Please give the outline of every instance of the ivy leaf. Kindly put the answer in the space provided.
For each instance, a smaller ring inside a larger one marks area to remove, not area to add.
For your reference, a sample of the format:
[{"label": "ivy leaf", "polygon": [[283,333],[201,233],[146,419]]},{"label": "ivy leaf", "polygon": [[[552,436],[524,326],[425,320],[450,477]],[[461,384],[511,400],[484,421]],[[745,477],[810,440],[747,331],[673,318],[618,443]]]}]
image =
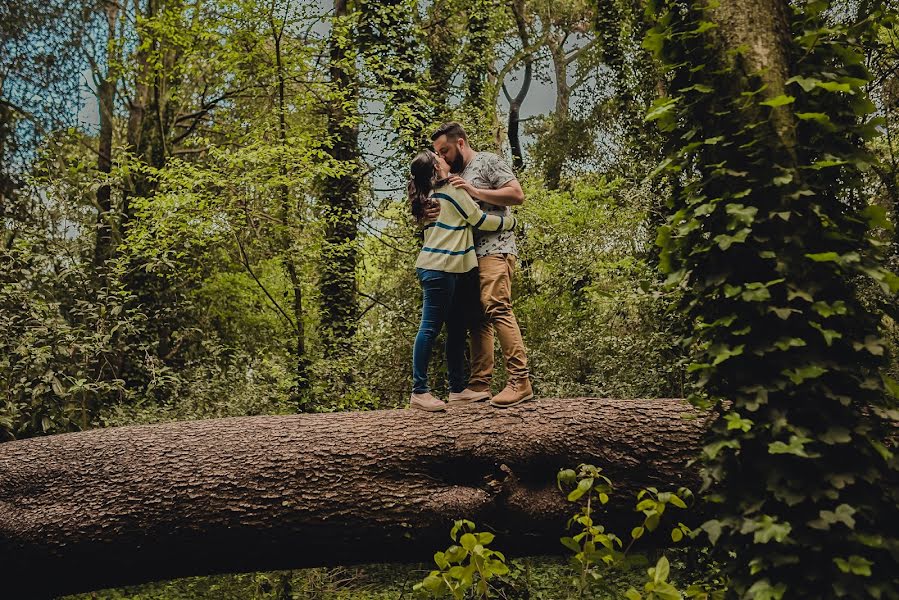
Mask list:
[{"label": "ivy leaf", "polygon": [[703,451],[710,459],[714,459],[723,448],[727,448],[738,449],[740,446],[740,442],[735,439],[728,439],[724,440],[719,440],[704,446]]},{"label": "ivy leaf", "polygon": [[832,252],[813,253],[809,253],[805,254],[806,257],[816,262],[837,262],[841,256],[836,252]]},{"label": "ivy leaf", "polygon": [[748,591],[747,597],[757,600],[782,600],[787,590],[786,584],[780,583],[772,586],[770,582],[766,579],[762,579],[753,584]]},{"label": "ivy leaf", "polygon": [[734,217],[736,221],[742,222],[743,224],[748,225],[752,223],[758,211],[758,208],[751,206],[745,206],[741,204],[728,204],[726,207],[726,211],[729,216]]},{"label": "ivy leaf", "polygon": [[834,92],[842,92],[851,93],[852,91],[851,85],[849,83],[827,82],[817,81],[816,86],[827,91]]},{"label": "ivy leaf", "polygon": [[797,83],[805,92],[810,92],[821,81],[815,78],[807,78],[800,76],[795,76],[784,82],[787,84],[793,83]]},{"label": "ivy leaf", "polygon": [[872,335],[868,335],[865,339],[864,343],[858,342],[853,342],[853,348],[857,351],[866,350],[876,356],[882,356],[884,352],[883,340],[877,336]]},{"label": "ivy leaf", "polygon": [[812,304],[811,308],[820,315],[825,318],[835,315],[843,315],[847,313],[847,308],[844,301],[837,301],[832,304],[822,301],[817,301]]},{"label": "ivy leaf", "polygon": [[714,357],[712,364],[713,367],[725,361],[734,356],[742,355],[746,344],[743,344],[733,347],[722,344],[716,344],[709,349],[709,354]]},{"label": "ivy leaf", "polygon": [[817,378],[829,370],[825,368],[817,365],[809,365],[804,367],[792,369],[785,369],[781,371],[781,374],[785,375],[795,384],[801,384],[804,380]]},{"label": "ivy leaf", "polygon": [[790,338],[782,337],[773,345],[784,352],[790,348],[797,347],[803,347],[807,345],[806,341],[800,338],[796,338],[794,337]]},{"label": "ivy leaf", "polygon": [[735,243],[744,243],[751,230],[744,228],[732,235],[720,234],[713,239],[718,245],[721,250],[726,250]]},{"label": "ivy leaf", "polygon": [[852,440],[850,432],[848,429],[841,427],[830,427],[826,432],[819,437],[820,440],[829,445],[848,443]]},{"label": "ivy leaf", "polygon": [[780,441],[776,441],[769,444],[768,449],[769,454],[777,455],[778,454],[790,454],[805,458],[814,458],[805,452],[804,444],[813,441],[809,438],[791,434],[789,444]]},{"label": "ivy leaf", "polygon": [[751,428],[753,424],[753,421],[743,418],[737,413],[732,412],[725,415],[724,418],[727,423],[727,429],[730,430],[738,429],[744,432],[748,432]]},{"label": "ivy leaf", "polygon": [[867,577],[871,576],[871,569],[872,561],[856,555],[852,555],[845,559],[837,557],[833,559],[834,562],[842,572]]},{"label": "ivy leaf", "polygon": [[839,332],[831,329],[827,329],[815,322],[809,322],[809,325],[816,329],[821,333],[825,340],[826,345],[829,347],[832,345],[833,340],[842,338],[842,334]]},{"label": "ivy leaf", "polygon": [[819,511],[819,519],[809,522],[809,526],[817,529],[826,530],[830,529],[831,525],[838,523],[842,523],[850,529],[854,529],[855,523],[854,515],[856,510],[848,504],[840,504],[834,511],[824,510]]},{"label": "ivy leaf", "polygon": [[861,215],[867,220],[869,227],[874,228],[880,228],[889,230],[893,230],[893,226],[887,218],[887,211],[885,207],[875,204],[871,204],[861,211]]},{"label": "ivy leaf", "polygon": [[766,106],[777,107],[793,103],[797,99],[793,96],[784,94],[778,96],[766,101],[761,102],[758,104]]},{"label": "ivy leaf", "polygon": [[701,529],[706,532],[712,545],[715,545],[721,534],[723,529],[721,521],[716,520],[710,520],[705,522],[701,525]]},{"label": "ivy leaf", "polygon": [[755,543],[767,543],[773,539],[777,542],[783,542],[792,530],[791,523],[779,523],[772,517],[768,515],[763,515],[761,519],[755,520],[749,519],[745,520],[739,532],[745,534],[750,533],[754,534],[753,539]]},{"label": "ivy leaf", "polygon": [[825,113],[815,112],[798,112],[794,114],[801,120],[808,121],[814,121],[821,125],[828,131],[834,131],[836,128],[832,122],[829,115]]}]

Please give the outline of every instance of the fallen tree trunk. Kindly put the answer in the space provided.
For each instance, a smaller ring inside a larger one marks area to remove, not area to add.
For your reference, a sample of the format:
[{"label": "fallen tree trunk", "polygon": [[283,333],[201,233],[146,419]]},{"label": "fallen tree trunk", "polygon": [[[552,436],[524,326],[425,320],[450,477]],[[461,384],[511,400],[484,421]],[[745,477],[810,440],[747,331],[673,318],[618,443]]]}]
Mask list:
[{"label": "fallen tree trunk", "polygon": [[501,411],[477,403],[436,414],[406,410],[236,418],[105,429],[0,444],[0,564],[5,572],[4,593],[13,598],[41,597],[190,575],[388,561],[425,560],[449,543],[447,533],[453,519],[465,517],[498,534],[493,546],[509,554],[560,552],[558,540],[573,509],[554,486],[557,471],[586,461],[601,466],[617,486],[608,514],[598,518],[624,536],[639,519],[632,512],[634,493],[646,485],[669,489],[695,485],[695,471],[684,464],[697,453],[704,423],[681,417],[690,408],[680,400],[546,399]]}]

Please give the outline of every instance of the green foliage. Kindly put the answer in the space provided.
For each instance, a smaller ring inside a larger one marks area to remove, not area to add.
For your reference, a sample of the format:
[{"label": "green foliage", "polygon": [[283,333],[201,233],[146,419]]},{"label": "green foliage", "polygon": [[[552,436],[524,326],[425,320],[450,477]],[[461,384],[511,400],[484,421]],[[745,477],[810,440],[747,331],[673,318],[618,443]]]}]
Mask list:
[{"label": "green foliage", "polygon": [[[660,492],[652,487],[638,492],[635,510],[643,514],[643,522],[631,530],[629,542],[625,548],[622,538],[607,530],[594,518],[598,507],[605,506],[609,501],[613,486],[611,480],[602,473],[602,469],[588,464],[581,464],[577,470],[564,469],[557,474],[557,484],[560,489],[569,488],[567,498],[569,502],[579,503],[581,509],[568,521],[568,527],[579,526],[581,530],[571,537],[561,537],[562,544],[574,553],[571,559],[577,575],[571,581],[578,598],[588,597],[597,583],[607,576],[612,570],[645,565],[648,561],[646,556],[630,552],[636,541],[642,538],[646,532],[655,532],[668,505],[684,510],[692,497],[691,491],[683,487],[676,492]],[[655,566],[648,569],[648,580],[642,585],[646,595],[642,595],[632,586],[623,595],[632,600],[679,600],[684,597],[669,580],[670,564],[666,556],[661,556]],[[673,543],[681,541],[685,535],[694,536],[693,531],[681,522],[670,532]],[[689,586],[687,597],[708,598],[707,586],[698,583]]]},{"label": "green foliage", "polygon": [[476,532],[474,523],[467,520],[456,520],[449,535],[456,544],[451,545],[445,552],[437,552],[433,557],[438,569],[434,570],[412,589],[421,597],[441,597],[448,595],[457,600],[465,599],[467,590],[473,589],[476,598],[490,598],[490,583],[493,578],[510,573],[505,557],[501,552],[486,547],[494,540],[494,534],[487,532]]},{"label": "green foliage", "polygon": [[[659,1],[650,4],[647,15],[656,24],[644,40],[669,71],[669,92],[646,117],[667,133],[669,156],[662,168],[684,182],[672,199],[673,215],[658,232],[662,269],[670,282],[686,292],[681,308],[694,324],[695,334],[684,341],[695,357],[692,402],[713,407],[718,416],[705,447],[705,498],[716,503],[717,517],[702,526],[726,563],[733,593],[746,598],[816,597],[899,598],[894,564],[899,542],[885,519],[896,511],[895,456],[885,444],[897,404],[881,371],[887,364],[885,343],[878,333],[878,318],[859,301],[858,282],[868,276],[890,294],[899,289],[899,279],[885,268],[870,227],[886,224],[864,197],[863,174],[875,162],[864,146],[878,128],[864,87],[870,79],[858,48],[871,37],[872,24],[891,18],[876,9],[847,24],[829,21],[828,2],[797,3],[788,11],[792,37],[786,49],[790,71],[785,94],[770,98],[757,74],[737,70],[715,34],[714,5]],[[778,124],[785,119],[790,123],[794,142]]]}]

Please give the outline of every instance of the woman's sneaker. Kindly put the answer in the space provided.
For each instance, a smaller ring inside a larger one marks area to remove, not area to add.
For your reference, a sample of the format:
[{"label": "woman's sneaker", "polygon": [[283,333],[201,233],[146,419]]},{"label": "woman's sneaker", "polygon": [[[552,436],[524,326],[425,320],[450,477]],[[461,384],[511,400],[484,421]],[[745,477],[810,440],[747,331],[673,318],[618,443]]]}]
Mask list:
[{"label": "woman's sneaker", "polygon": [[410,399],[410,408],[431,412],[438,412],[446,409],[446,403],[435,397],[429,392],[422,393],[412,393]]},{"label": "woman's sneaker", "polygon": [[450,392],[447,402],[448,405],[459,405],[488,400],[491,398],[489,390],[481,391],[475,391],[469,388],[467,388],[461,392]]}]

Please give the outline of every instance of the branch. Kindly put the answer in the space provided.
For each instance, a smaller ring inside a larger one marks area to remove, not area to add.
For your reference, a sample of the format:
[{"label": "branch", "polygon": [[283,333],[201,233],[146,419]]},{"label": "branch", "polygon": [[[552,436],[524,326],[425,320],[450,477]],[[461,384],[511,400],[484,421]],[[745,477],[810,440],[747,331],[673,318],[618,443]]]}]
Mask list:
[{"label": "branch", "polygon": [[570,64],[585,52],[597,44],[599,38],[595,37],[588,42],[588,43],[573,51],[565,57],[565,64],[566,66]]},{"label": "branch", "polygon": [[237,233],[235,231],[235,239],[237,243],[241,257],[241,261],[244,266],[251,276],[267,297],[272,303],[280,314],[287,320],[295,331],[298,332],[298,328],[296,324],[292,319],[282,308],[278,302],[277,302],[258,278],[249,264],[248,257]]}]

